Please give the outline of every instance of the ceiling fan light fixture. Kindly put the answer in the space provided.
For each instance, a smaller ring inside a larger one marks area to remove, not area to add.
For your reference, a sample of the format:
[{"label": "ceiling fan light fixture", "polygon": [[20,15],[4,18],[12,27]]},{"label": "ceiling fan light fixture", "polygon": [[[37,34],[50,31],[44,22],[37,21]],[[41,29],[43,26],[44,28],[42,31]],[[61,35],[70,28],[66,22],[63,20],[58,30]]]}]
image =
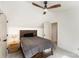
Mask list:
[{"label": "ceiling fan light fixture", "polygon": [[47,14],[45,13],[47,12],[43,12],[43,15]]},{"label": "ceiling fan light fixture", "polygon": [[48,11],[47,8],[45,8],[43,14],[45,15],[47,12]]},{"label": "ceiling fan light fixture", "polygon": [[44,10],[44,12],[47,12],[48,11],[46,7]]}]

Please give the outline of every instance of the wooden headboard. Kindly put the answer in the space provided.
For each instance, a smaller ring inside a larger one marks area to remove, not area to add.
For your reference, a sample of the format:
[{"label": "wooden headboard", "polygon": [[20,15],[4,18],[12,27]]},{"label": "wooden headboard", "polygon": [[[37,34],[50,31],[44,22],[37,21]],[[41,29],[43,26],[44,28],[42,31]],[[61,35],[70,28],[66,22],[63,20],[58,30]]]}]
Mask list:
[{"label": "wooden headboard", "polygon": [[33,33],[35,37],[36,35],[37,37],[37,30],[20,30],[20,38],[24,36],[24,34]]}]

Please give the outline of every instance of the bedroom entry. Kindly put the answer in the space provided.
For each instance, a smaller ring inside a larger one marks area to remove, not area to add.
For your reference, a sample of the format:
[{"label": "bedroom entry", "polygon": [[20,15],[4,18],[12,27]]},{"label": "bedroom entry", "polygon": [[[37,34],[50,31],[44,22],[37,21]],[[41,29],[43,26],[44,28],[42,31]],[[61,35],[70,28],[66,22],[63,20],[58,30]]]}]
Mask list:
[{"label": "bedroom entry", "polygon": [[7,53],[7,50],[6,47],[7,49],[6,44],[7,46],[6,41],[7,36],[6,38],[7,30],[6,17],[7,16],[3,15],[5,14],[0,11],[0,58],[2,58],[6,57]]},{"label": "bedroom entry", "polygon": [[58,42],[57,38],[58,39],[57,37],[58,33],[57,35],[58,31],[58,27],[57,29],[58,25],[58,23],[56,22],[52,23],[48,22],[45,22],[44,25],[44,38],[51,40],[55,45],[56,47],[57,45],[57,40]]},{"label": "bedroom entry", "polygon": [[57,35],[58,31],[58,23],[56,22],[54,23],[52,23],[51,30],[52,34],[51,32],[52,36],[51,34],[52,39],[56,46],[57,46],[58,38],[57,37],[58,33]]}]

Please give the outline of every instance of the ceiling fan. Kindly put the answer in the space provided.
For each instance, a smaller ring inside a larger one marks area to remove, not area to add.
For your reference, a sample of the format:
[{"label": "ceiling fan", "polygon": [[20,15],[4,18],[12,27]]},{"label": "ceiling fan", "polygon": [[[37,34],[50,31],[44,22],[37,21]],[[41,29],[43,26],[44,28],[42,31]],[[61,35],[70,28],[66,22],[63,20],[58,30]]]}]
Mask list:
[{"label": "ceiling fan", "polygon": [[61,7],[61,4],[57,4],[47,7],[48,2],[46,1],[42,2],[44,3],[44,7],[41,6],[33,2],[32,3],[33,5],[41,8],[44,9],[43,15],[44,14],[46,14],[48,8],[49,9]]},{"label": "ceiling fan", "polygon": [[2,13],[0,13],[0,14],[4,14]]}]

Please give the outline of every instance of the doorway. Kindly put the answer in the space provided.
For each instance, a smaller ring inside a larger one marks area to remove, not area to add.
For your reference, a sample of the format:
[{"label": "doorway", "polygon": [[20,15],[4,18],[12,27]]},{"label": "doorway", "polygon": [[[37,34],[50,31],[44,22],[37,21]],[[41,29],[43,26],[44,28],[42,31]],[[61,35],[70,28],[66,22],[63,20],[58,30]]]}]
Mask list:
[{"label": "doorway", "polygon": [[51,33],[52,35],[51,36],[52,40],[55,45],[56,46],[57,46],[58,40],[58,23],[56,22],[54,23],[52,23],[51,29]]},{"label": "doorway", "polygon": [[2,11],[0,9],[0,58],[5,58],[7,55],[7,48],[6,50],[7,46],[7,41],[6,43],[7,35],[6,37],[7,32],[7,28],[6,17]]}]

